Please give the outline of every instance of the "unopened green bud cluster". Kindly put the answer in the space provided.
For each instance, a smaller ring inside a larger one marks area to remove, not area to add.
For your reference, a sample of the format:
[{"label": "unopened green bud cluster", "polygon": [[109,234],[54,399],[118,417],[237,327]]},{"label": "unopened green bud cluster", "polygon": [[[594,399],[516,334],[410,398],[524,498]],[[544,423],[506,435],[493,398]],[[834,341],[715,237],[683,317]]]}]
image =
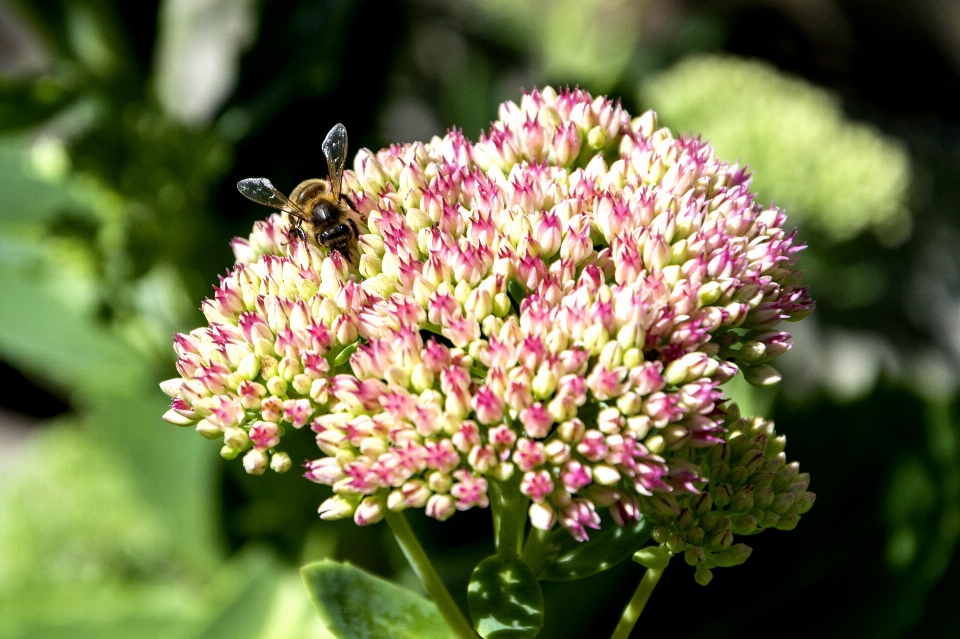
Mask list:
[{"label": "unopened green bud cluster", "polygon": [[753,550],[744,543],[734,543],[736,535],[752,535],[768,528],[791,530],[796,527],[801,516],[812,507],[816,496],[807,490],[810,475],[800,472],[797,462],[787,463],[784,451],[786,438],[776,434],[773,422],[759,417],[740,417],[738,408],[732,404],[727,410],[725,442],[701,451],[688,461],[699,466],[709,483],[697,494],[684,495],[658,494],[645,498],[643,509],[657,524],[653,531],[654,540],[675,554],[682,554],[687,563],[696,568],[695,579],[704,586],[712,579],[712,569],[743,564]]}]

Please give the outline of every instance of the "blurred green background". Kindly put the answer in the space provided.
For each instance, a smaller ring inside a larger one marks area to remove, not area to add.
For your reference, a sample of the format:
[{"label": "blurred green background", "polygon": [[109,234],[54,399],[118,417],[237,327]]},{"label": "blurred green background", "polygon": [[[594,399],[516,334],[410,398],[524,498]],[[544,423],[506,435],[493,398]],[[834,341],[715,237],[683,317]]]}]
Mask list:
[{"label": "blurred green background", "polygon": [[[634,115],[654,107],[664,125],[710,139],[722,158],[750,166],[762,201],[785,207],[808,248],[802,260],[818,311],[794,330],[796,347],[780,361],[785,381],[772,393],[729,387],[747,410],[772,416],[789,441],[788,454],[810,472],[818,503],[791,535],[773,531],[751,540],[755,553],[744,566],[717,572],[712,584],[701,588],[681,561],[667,571],[633,636],[702,637],[954,637],[960,618],[960,449],[957,405],[960,338],[960,4],[950,0],[488,0],[302,0],[0,0],[0,639],[110,637],[277,639],[328,636],[315,617],[295,568],[321,556],[345,560],[418,588],[385,527],[320,522],[314,513],[326,494],[294,473],[252,478],[217,456],[217,445],[159,420],[168,403],[156,383],[175,374],[170,336],[202,324],[198,304],[233,261],[228,241],[266,213],[238,196],[234,185],[240,178],[266,176],[284,191],[325,171],[319,141],[335,121],[347,125],[353,150],[429,138],[457,125],[473,140],[495,115],[497,104],[545,83],[574,85],[618,97]],[[584,583],[546,584],[547,637],[608,636],[643,570],[629,561]],[[471,567],[490,550],[488,513],[470,511],[444,524],[411,518],[460,599]],[[309,432],[293,458],[315,456]]]}]

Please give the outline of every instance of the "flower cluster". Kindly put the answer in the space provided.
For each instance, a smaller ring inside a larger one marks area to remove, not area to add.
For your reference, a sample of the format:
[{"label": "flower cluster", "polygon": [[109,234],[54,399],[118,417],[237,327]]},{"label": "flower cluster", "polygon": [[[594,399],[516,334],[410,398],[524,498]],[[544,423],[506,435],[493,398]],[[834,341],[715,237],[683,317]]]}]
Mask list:
[{"label": "flower cluster", "polygon": [[773,423],[759,418],[741,418],[734,404],[727,410],[725,441],[708,449],[690,450],[690,460],[700,468],[709,483],[696,494],[677,495],[663,494],[643,498],[642,512],[658,524],[653,531],[653,538],[674,553],[683,552],[686,563],[697,568],[695,579],[704,586],[712,579],[711,568],[739,565],[749,557],[752,548],[744,544],[733,544],[734,535],[751,535],[768,528],[791,530],[814,503],[815,495],[807,491],[810,475],[800,472],[797,462],[787,464],[784,453],[785,437],[776,435]]},{"label": "flower cluster", "polygon": [[366,222],[353,259],[287,238],[287,222],[277,215],[257,225],[249,239],[234,241],[238,263],[202,307],[210,325],[175,339],[180,377],[162,385],[174,401],[166,419],[224,440],[224,457],[242,456],[247,472],[286,471],[291,461],[279,448],[284,429],[310,427],[324,456],[306,463],[307,478],[333,487],[334,495],[319,508],[324,519],[351,517],[360,525],[381,520],[385,509],[421,508],[441,521],[461,510],[487,506],[489,482],[516,481],[530,503],[530,522],[543,530],[559,524],[581,541],[601,522],[597,509],[605,506],[619,524],[634,520],[666,495],[672,504],[715,480],[695,451],[724,449],[724,416],[719,385],[741,370],[757,385],[779,379],[767,362],[789,348],[788,334],[773,329],[783,319],[799,320],[813,309],[794,264],[799,247],[783,229],[784,213],[755,203],[746,171],[717,160],[710,146],[698,139],[676,138],[649,112],[634,120],[617,105],[579,90],[546,89],[500,107],[500,118],[474,145],[455,130],[431,141],[357,153],[353,170],[344,174],[344,190]]}]

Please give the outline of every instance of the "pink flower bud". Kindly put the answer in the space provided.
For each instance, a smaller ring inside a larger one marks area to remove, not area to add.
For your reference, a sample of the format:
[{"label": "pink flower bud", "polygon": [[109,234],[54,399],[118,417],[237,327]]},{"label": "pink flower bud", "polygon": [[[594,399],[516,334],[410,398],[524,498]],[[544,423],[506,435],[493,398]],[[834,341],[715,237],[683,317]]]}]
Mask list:
[{"label": "pink flower bud", "polygon": [[599,529],[600,525],[600,519],[591,501],[584,499],[574,499],[569,505],[560,510],[559,524],[567,529],[577,541],[585,541],[589,539],[586,528]]},{"label": "pink flower bud", "polygon": [[537,503],[543,502],[546,497],[554,491],[554,483],[548,471],[544,470],[534,472],[530,471],[525,473],[521,482],[520,489],[521,493]]},{"label": "pink flower bud", "polygon": [[588,485],[593,481],[591,469],[575,460],[571,460],[565,464],[560,472],[560,480],[565,490],[570,493],[575,493]]},{"label": "pink flower bud", "polygon": [[526,432],[530,437],[538,438],[542,438],[546,437],[553,422],[553,418],[541,403],[536,403],[531,406],[523,410],[520,414],[520,420],[523,425]]},{"label": "pink flower bud", "polygon": [[580,148],[580,136],[578,128],[574,122],[568,122],[560,127],[554,136],[551,149],[554,160],[557,166],[566,167],[570,166],[576,159],[579,154]]},{"label": "pink flower bud", "polygon": [[355,502],[342,496],[336,495],[322,502],[318,510],[320,518],[326,520],[335,520],[351,517],[359,504],[359,500]]},{"label": "pink flower bud", "polygon": [[365,497],[357,507],[353,514],[354,521],[358,526],[363,526],[379,522],[384,518],[384,504],[382,500],[374,497]]},{"label": "pink flower bud", "polygon": [[456,511],[456,507],[454,498],[447,494],[433,494],[427,501],[425,509],[426,515],[440,521],[444,521],[450,518]]},{"label": "pink flower bud", "polygon": [[450,495],[456,499],[456,509],[465,510],[475,506],[483,508],[490,504],[487,495],[487,480],[482,477],[474,475],[465,469],[461,469],[453,472],[454,478],[458,480],[450,489]]},{"label": "pink flower bud", "polygon": [[546,454],[544,446],[541,442],[536,441],[525,438],[519,438],[516,443],[516,449],[513,455],[513,460],[517,465],[520,470],[525,472],[533,469],[543,464],[546,460]]}]

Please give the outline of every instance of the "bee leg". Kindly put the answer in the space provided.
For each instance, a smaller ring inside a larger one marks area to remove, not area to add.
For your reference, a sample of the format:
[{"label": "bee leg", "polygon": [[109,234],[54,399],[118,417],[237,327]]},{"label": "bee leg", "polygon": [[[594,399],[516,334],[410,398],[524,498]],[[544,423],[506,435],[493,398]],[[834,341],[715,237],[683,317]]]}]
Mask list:
[{"label": "bee leg", "polygon": [[349,242],[345,242],[341,245],[334,248],[345,258],[348,263],[352,263],[352,260]]},{"label": "bee leg", "polygon": [[300,225],[296,225],[289,228],[287,232],[287,236],[288,242],[281,243],[284,245],[288,245],[293,242],[294,237],[299,238],[301,242],[306,242],[306,235],[304,231]]},{"label": "bee leg", "polygon": [[357,215],[362,221],[365,225],[367,222],[367,216],[360,213],[355,204],[346,196],[342,195],[341,199],[347,206],[347,208]]},{"label": "bee leg", "polygon": [[345,203],[346,203],[349,208],[353,211],[359,215],[359,212],[356,207],[352,200],[345,195],[341,194],[340,200]]}]

